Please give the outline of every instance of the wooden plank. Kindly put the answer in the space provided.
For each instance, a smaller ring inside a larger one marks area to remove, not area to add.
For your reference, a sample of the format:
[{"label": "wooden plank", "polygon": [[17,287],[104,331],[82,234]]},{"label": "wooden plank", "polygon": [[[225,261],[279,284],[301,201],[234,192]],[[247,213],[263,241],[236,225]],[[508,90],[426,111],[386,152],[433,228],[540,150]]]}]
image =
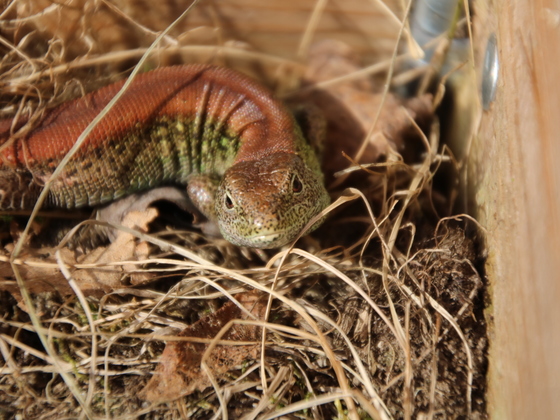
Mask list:
[{"label": "wooden plank", "polygon": [[488,230],[488,275],[491,286],[492,304],[488,313],[494,321],[491,337],[489,375],[490,417],[498,419],[553,419],[560,413],[560,143],[560,91],[558,81],[560,74],[560,4],[552,0],[525,0],[516,2],[497,0],[488,5],[484,0],[476,4],[479,37],[478,48],[483,52],[488,34],[493,31],[497,34],[500,60],[500,78],[496,100],[482,118],[480,134],[474,146],[472,158],[472,173],[479,175],[475,182],[479,218]]},{"label": "wooden plank", "polygon": [[[245,41],[258,50],[291,59],[295,58],[301,38],[318,0],[285,0],[281,2],[248,0],[206,0],[198,5],[188,18],[187,27],[210,26],[218,28],[221,32],[224,39],[233,39]],[[340,35],[344,33],[345,39],[367,63],[379,60],[380,53],[384,58],[391,52],[400,26],[374,1],[362,0],[328,0],[314,34],[313,40],[317,41],[325,38],[340,39]],[[392,1],[387,2],[400,17],[399,8],[394,6]],[[384,46],[391,45],[391,49],[380,51],[380,41]]]}]

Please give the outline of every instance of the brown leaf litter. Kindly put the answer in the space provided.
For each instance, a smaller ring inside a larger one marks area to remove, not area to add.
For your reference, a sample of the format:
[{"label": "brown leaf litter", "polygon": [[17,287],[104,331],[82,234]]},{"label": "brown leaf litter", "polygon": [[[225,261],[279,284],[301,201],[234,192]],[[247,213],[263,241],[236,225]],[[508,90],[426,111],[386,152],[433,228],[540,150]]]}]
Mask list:
[{"label": "brown leaf litter", "polygon": [[[145,387],[140,396],[154,403],[173,400],[197,390],[202,391],[211,385],[209,374],[213,376],[215,381],[222,379],[231,370],[239,369],[242,364],[250,364],[258,359],[260,354],[260,333],[262,329],[255,325],[236,323],[234,321],[255,320],[263,320],[266,308],[266,301],[256,293],[246,293],[233,296],[252,316],[243,311],[233,302],[228,302],[217,311],[203,318],[180,332],[176,337],[185,338],[215,339],[221,331],[229,325],[226,331],[220,336],[220,341],[229,340],[230,344],[218,345],[209,350],[209,344],[188,341],[168,342],[162,355],[158,366],[152,378]],[[204,357],[208,373],[200,366]],[[235,342],[248,342],[253,344],[237,345]]]}]

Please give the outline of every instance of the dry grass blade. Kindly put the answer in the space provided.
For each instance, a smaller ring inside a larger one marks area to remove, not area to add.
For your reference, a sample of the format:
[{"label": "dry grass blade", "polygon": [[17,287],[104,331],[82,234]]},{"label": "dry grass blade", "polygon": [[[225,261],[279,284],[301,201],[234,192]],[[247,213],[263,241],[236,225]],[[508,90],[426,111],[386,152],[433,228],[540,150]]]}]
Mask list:
[{"label": "dry grass blade", "polygon": [[[1,214],[0,225],[0,413],[27,418],[62,416],[69,418],[145,418],[239,419],[297,418],[332,419],[485,418],[485,354],[487,347],[477,236],[484,236],[484,229],[471,230],[476,220],[455,210],[456,176],[466,176],[466,166],[441,135],[434,109],[446,101],[448,73],[428,96],[400,99],[390,88],[404,89],[427,70],[405,70],[410,59],[420,54],[407,25],[411,1],[364,2],[391,32],[386,38],[348,46],[342,41],[363,38],[368,33],[355,4],[317,0],[303,1],[293,13],[302,25],[297,33],[281,25],[265,35],[276,40],[288,34],[292,42],[282,55],[266,49],[259,27],[247,29],[229,15],[263,16],[261,27],[270,26],[269,16],[286,14],[287,6],[250,2],[249,10],[239,2],[201,2],[184,25],[159,33],[150,13],[139,13],[141,2],[88,1],[75,32],[92,38],[75,40],[90,49],[79,54],[69,39],[46,39],[42,58],[29,48],[41,35],[36,26],[71,9],[61,3],[29,9],[26,16],[13,0],[0,15],[0,48],[7,53],[1,61],[0,99],[8,104],[2,115],[14,115],[12,138],[0,145],[0,155],[28,134],[18,124],[54,106],[69,94],[92,91],[138,62],[129,82],[140,69],[191,61],[227,65],[256,77],[278,92],[287,92],[289,105],[320,104],[328,123],[326,157],[340,163],[324,169],[332,204],[308,223],[291,245],[278,251],[244,249],[204,235],[187,215],[159,201],[139,217],[144,223],[120,224],[86,220],[52,243],[42,241],[43,227],[36,218],[66,217],[35,209],[32,214]],[[100,49],[93,32],[100,15],[114,17],[115,40],[123,31],[137,34],[133,42]],[[114,231],[118,240],[88,248],[73,247],[84,233],[96,229]],[[164,367],[181,380],[158,383],[171,389],[159,399],[146,397],[146,390]],[[87,135],[86,130],[47,184],[42,196]],[[332,45],[324,42],[320,60],[313,41],[345,33]],[[146,10],[176,16],[171,9],[156,9],[146,2]],[[326,223],[306,237],[305,232],[324,217]],[[340,67],[312,76],[314,70],[324,70],[334,63]],[[245,297],[254,295],[256,303],[246,304]],[[255,334],[234,336],[245,328]],[[409,51],[399,49],[404,36]],[[158,52],[153,60],[145,61],[149,52]],[[470,12],[464,2],[470,34]]]},{"label": "dry grass blade", "polygon": [[316,3],[308,23],[302,36],[299,47],[298,46],[297,56],[303,59],[308,55],[308,52],[311,41],[320,19],[323,10],[326,5],[328,0],[318,0]]},{"label": "dry grass blade", "polygon": [[62,260],[59,250],[58,252],[57,250],[56,257],[58,265],[62,273],[68,281],[74,292],[78,298],[86,315],[90,330],[92,340],[91,345],[91,356],[92,354],[90,369],[90,378],[87,395],[84,403],[90,406],[94,396],[96,383],[95,378],[96,373],[95,368],[97,365],[98,346],[96,329],[93,317],[87,301],[84,296],[81,290],[76,283],[68,269]]},{"label": "dry grass blade", "polygon": [[[66,164],[78,150],[98,122],[103,118],[122,95],[133,80],[134,76],[140,70],[141,66],[151,51],[159,41],[174,25],[172,24],[159,36],[151,47],[147,51],[145,55],[122,88],[120,92],[113,98],[99,115],[84,131],[53,173],[40,195],[34,208],[29,221],[14,249],[10,258],[10,262],[17,258],[21,251],[25,242],[25,239],[31,227],[33,220],[47,196],[49,191],[49,187],[62,172]],[[17,265],[11,264],[16,279],[24,300],[28,308],[31,319],[36,329],[38,335],[43,345],[49,354],[53,359],[55,365],[60,368],[58,357],[55,352],[49,341],[40,331],[41,321],[33,309],[33,302],[28,292],[24,281],[19,272]],[[90,409],[90,406],[83,396],[72,377],[66,373],[63,369],[60,369],[60,373],[68,385],[77,401],[79,402],[88,418],[93,418],[93,414]],[[185,16],[198,1],[195,0],[191,6],[178,18],[177,22]],[[91,399],[93,393],[89,392],[87,398]]]}]

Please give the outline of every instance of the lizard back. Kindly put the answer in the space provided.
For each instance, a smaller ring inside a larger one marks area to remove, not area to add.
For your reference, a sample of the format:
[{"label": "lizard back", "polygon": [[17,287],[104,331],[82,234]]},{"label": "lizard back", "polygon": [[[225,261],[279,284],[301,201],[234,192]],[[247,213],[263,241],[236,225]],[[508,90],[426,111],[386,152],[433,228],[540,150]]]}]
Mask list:
[{"label": "lizard back", "polygon": [[[47,202],[48,206],[68,208],[99,205],[138,191],[164,184],[185,184],[190,175],[198,173],[222,175],[233,163],[256,160],[278,152],[307,154],[306,147],[292,116],[269,92],[253,80],[229,69],[203,65],[188,65],[164,68],[138,75],[121,98],[95,128],[51,188]],[[31,208],[42,187],[82,132],[119,90],[125,82],[121,81],[98,90],[48,111],[37,127],[26,136],[10,141],[11,120],[0,121],[0,210]]]}]

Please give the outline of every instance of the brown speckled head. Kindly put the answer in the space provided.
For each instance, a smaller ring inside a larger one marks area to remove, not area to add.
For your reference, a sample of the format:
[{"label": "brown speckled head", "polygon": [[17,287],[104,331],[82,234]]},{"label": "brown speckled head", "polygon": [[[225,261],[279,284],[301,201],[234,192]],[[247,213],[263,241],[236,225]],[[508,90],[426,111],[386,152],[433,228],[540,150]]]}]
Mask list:
[{"label": "brown speckled head", "polygon": [[294,154],[280,152],[269,155],[258,160],[238,162],[226,172],[215,197],[215,209],[219,227],[222,234],[226,239],[236,245],[263,248],[275,248],[287,244],[295,238],[309,221],[329,204],[329,197],[325,189],[321,175],[308,167],[300,157]]}]

